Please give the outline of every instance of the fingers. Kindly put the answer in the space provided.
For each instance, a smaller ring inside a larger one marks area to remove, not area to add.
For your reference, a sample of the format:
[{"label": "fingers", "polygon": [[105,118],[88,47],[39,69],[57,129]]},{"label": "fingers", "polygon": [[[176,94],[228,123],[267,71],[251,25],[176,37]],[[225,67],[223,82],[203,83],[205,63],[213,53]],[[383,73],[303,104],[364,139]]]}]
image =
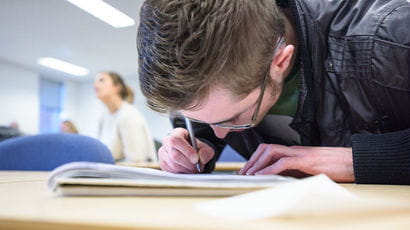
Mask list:
[{"label": "fingers", "polygon": [[215,154],[214,149],[213,149],[207,144],[197,139],[197,141],[199,152],[199,156],[201,165],[205,165],[207,163],[213,158]]},{"label": "fingers", "polygon": [[277,174],[287,170],[295,170],[300,168],[301,166],[301,162],[300,158],[296,157],[283,157],[271,165],[260,170],[255,172],[255,175]]},{"label": "fingers", "polygon": [[198,154],[188,141],[188,131],[185,129],[180,128],[176,128],[170,136],[164,139],[163,143],[169,151],[171,147],[177,150],[181,153],[193,164],[197,163],[198,161]]},{"label": "fingers", "polygon": [[240,169],[239,174],[244,175],[245,175],[248,170],[253,167],[255,163],[264,152],[267,146],[266,144],[260,144],[257,149],[252,155],[251,157],[241,170]]},{"label": "fingers", "polygon": [[172,154],[174,157],[177,156],[176,158],[180,160],[180,163],[178,160],[174,160],[171,156],[167,151],[165,147],[161,147],[158,152],[159,160],[159,164],[162,170],[174,173],[189,173],[194,172],[194,168],[192,164],[185,158],[184,158],[182,154],[178,153]]},{"label": "fingers", "polygon": [[260,155],[259,159],[255,162],[253,166],[246,171],[246,175],[254,175],[255,173],[256,172],[266,167],[272,163],[278,158],[278,154],[276,152],[272,152],[266,151],[268,149],[264,149],[266,150]]},{"label": "fingers", "polygon": [[299,159],[297,156],[300,149],[281,145],[267,144],[261,144],[252,156],[248,162],[240,172],[240,174],[244,175],[263,174],[276,174],[284,170],[289,169],[293,169],[297,167],[296,163],[299,164]]},{"label": "fingers", "polygon": [[284,156],[291,156],[296,154],[295,151],[286,146],[281,145],[269,144],[260,144],[258,148],[254,153],[251,158],[240,172],[240,174],[245,175],[252,175],[256,172],[278,160],[279,159]]},{"label": "fingers", "polygon": [[165,171],[176,173],[196,173],[198,172],[195,165],[200,158],[200,166],[202,170],[205,164],[211,160],[215,154],[213,149],[205,143],[197,139],[198,148],[198,152],[191,146],[188,140],[188,133],[186,129],[178,128],[173,130],[172,134],[164,139],[162,147],[160,148],[158,152],[160,167]]}]

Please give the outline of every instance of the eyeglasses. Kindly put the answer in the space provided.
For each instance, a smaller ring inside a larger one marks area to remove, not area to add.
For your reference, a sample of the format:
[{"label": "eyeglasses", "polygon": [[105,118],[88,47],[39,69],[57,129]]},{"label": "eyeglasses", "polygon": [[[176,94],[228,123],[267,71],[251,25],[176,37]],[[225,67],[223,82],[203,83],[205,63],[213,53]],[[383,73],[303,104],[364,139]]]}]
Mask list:
[{"label": "eyeglasses", "polygon": [[[267,72],[265,75],[262,86],[261,85],[261,90],[257,99],[256,103],[256,107],[254,112],[249,123],[236,125],[232,124],[227,123],[229,122],[208,123],[198,120],[190,118],[187,118],[190,120],[194,122],[210,125],[211,126],[215,126],[220,128],[233,129],[238,129],[236,130],[243,129],[248,129],[254,127],[256,124],[257,119],[259,111],[264,94],[266,86],[266,83],[269,76],[270,70],[269,66]],[[284,37],[281,37],[275,47],[274,51],[274,55],[275,55],[278,49],[284,42]]]}]

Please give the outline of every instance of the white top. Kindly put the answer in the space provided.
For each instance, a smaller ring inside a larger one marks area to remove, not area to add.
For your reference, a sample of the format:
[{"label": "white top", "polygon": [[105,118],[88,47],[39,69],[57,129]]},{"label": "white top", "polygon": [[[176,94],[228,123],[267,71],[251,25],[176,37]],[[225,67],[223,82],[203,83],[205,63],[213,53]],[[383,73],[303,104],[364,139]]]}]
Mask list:
[{"label": "white top", "polygon": [[157,156],[154,145],[153,140],[150,135],[146,121],[136,108],[127,102],[123,101],[123,102],[119,109],[114,113],[110,113],[107,111],[102,117],[99,127],[99,139],[109,148],[113,155],[115,161],[136,162],[157,161]]}]

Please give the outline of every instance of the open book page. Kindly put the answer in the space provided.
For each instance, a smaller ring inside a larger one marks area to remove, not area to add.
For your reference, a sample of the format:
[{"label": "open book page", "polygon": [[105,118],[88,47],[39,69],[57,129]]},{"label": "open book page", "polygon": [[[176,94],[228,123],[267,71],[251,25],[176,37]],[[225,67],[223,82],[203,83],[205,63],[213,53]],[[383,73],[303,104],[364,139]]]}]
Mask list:
[{"label": "open book page", "polygon": [[[190,189],[191,195],[196,193],[192,189],[215,191],[208,194],[215,195],[217,190],[221,195],[236,194],[241,191],[252,190],[270,187],[282,182],[293,180],[292,178],[275,175],[263,176],[252,176],[217,174],[175,174],[155,169],[131,167],[87,162],[72,162],[59,167],[51,172],[48,183],[50,189],[54,191],[68,191],[68,188],[72,193],[74,188],[77,189],[74,195],[81,195],[81,193],[88,192],[83,195],[108,195],[112,194],[125,195],[133,195],[144,194],[148,191],[157,190],[156,195],[177,193],[182,195]],[[79,193],[80,186],[82,190]],[[128,193],[132,190],[132,194]],[[196,191],[202,193],[201,191]]]}]

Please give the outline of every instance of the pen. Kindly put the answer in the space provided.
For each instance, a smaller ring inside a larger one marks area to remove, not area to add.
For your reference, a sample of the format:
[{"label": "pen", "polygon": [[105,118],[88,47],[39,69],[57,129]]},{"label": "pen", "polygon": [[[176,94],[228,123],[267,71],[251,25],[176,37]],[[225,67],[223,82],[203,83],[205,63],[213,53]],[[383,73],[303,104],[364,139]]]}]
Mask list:
[{"label": "pen", "polygon": [[[187,129],[189,133],[189,136],[192,147],[194,148],[197,153],[198,151],[197,144],[195,139],[195,135],[194,134],[192,125],[190,120],[186,117],[185,116],[185,121]],[[200,162],[199,155],[198,156],[198,163],[197,161],[196,165],[197,170],[200,174],[201,170],[199,163]]]}]

